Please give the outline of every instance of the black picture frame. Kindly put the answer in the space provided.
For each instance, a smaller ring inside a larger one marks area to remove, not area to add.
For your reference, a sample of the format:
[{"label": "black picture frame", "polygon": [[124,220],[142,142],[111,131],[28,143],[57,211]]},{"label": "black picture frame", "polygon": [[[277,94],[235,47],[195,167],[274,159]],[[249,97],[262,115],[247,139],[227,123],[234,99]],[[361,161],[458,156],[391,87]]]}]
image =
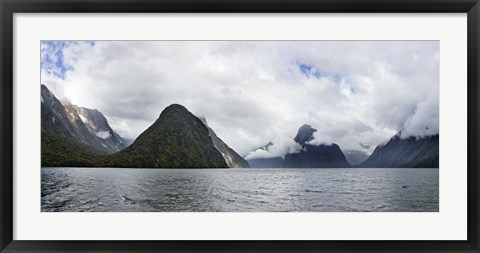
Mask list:
[{"label": "black picture frame", "polygon": [[[154,251],[165,252],[315,252],[320,251],[351,252],[358,251],[371,252],[375,251],[418,252],[479,252],[479,166],[478,144],[479,140],[479,78],[479,22],[480,7],[479,0],[310,0],[155,0],[145,0],[141,1],[129,0],[16,0],[0,0],[1,22],[1,59],[0,63],[1,89],[0,109],[1,113],[0,139],[1,143],[0,162],[0,178],[1,182],[0,199],[0,252],[120,252]],[[14,130],[13,115],[13,13],[89,13],[200,13],[204,12],[215,13],[356,13],[468,13],[468,102],[468,215],[467,240],[463,241],[23,241],[13,240],[13,149],[14,143],[12,138]]]}]

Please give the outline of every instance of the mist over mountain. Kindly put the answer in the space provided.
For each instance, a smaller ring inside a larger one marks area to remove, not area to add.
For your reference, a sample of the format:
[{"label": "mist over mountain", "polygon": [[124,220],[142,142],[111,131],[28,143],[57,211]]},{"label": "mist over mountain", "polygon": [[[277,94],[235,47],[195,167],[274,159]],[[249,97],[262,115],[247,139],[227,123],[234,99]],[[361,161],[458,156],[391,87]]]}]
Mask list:
[{"label": "mist over mountain", "polygon": [[314,139],[314,134],[317,130],[306,124],[301,126],[294,139],[302,148],[300,152],[296,153],[288,154],[285,157],[283,165],[284,168],[346,168],[350,166],[339,146],[336,143],[328,144],[313,145],[309,143]]},{"label": "mist over mountain", "polygon": [[[343,168],[350,167],[350,165],[346,160],[345,156],[337,144],[334,143],[330,144],[325,144],[313,145],[309,143],[314,140],[314,134],[317,130],[308,124],[304,124],[299,129],[296,135],[293,139],[298,145],[299,149],[287,154],[283,157],[257,158],[248,159],[248,161],[252,167],[265,167],[270,168],[274,167],[281,168]],[[254,151],[263,150],[269,152],[269,148],[275,145],[271,142],[264,147],[260,148]]]},{"label": "mist over mountain", "polygon": [[257,148],[252,152],[246,156],[247,159],[250,166],[250,167],[255,168],[281,168],[283,163],[284,158],[282,157],[263,157],[253,156],[253,159],[251,155],[251,154],[255,152],[268,152],[273,145],[274,145],[273,142],[269,142],[265,145]]}]

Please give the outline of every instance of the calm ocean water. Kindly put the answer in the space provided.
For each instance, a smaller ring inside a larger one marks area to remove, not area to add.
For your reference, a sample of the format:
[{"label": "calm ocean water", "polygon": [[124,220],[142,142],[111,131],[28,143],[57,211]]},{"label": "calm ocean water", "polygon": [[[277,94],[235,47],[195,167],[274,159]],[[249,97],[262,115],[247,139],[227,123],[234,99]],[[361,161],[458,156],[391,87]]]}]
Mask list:
[{"label": "calm ocean water", "polygon": [[354,212],[363,211],[386,212],[439,212],[439,169],[357,169],[353,168],[343,169],[132,169],[100,168],[41,168],[41,211],[46,212],[201,212]]}]

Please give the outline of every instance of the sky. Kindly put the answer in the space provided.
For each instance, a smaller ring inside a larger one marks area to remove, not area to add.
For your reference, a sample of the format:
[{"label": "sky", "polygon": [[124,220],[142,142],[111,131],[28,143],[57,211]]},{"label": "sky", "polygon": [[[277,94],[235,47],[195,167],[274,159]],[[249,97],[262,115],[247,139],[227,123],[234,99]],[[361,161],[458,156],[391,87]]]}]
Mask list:
[{"label": "sky", "polygon": [[[356,150],[371,153],[377,145],[383,144],[400,131],[403,138],[414,136],[418,138],[439,133],[439,41],[41,41],[41,80],[60,100],[67,100],[76,105],[98,110],[104,114],[112,128],[123,137],[133,140],[155,121],[166,106],[175,103],[181,104],[195,115],[205,117],[209,125],[225,143],[242,155],[252,158],[281,156],[298,149],[293,139],[301,125],[308,124],[317,130],[311,144],[338,144],[343,151]],[[274,142],[268,151],[251,152],[269,142]]]}]

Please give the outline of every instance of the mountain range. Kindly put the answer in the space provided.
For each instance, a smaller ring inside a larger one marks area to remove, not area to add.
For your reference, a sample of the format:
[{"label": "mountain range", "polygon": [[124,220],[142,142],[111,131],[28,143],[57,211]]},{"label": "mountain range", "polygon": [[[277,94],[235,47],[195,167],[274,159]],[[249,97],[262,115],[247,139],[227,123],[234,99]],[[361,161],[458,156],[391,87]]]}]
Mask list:
[{"label": "mountain range", "polygon": [[206,119],[202,120],[192,114],[183,106],[176,104],[171,105],[164,109],[157,120],[132,143],[123,138],[110,127],[106,118],[98,110],[75,106],[66,101],[60,102],[46,86],[42,84],[41,88],[42,140],[42,166],[124,167],[153,168],[249,168],[248,163],[237,153],[221,140],[207,124]]},{"label": "mountain range", "polygon": [[[439,135],[403,138],[400,132],[384,144],[377,146],[369,157],[364,151],[348,150],[344,153],[337,144],[313,144],[315,129],[307,124],[302,125],[293,139],[297,147],[296,151],[284,155],[267,158],[256,158],[247,160],[226,144],[207,123],[205,117],[197,117],[180,104],[173,104],[165,108],[154,123],[133,141],[123,138],[110,127],[106,118],[100,111],[74,105],[67,101],[60,102],[45,85],[41,85],[41,166],[56,167],[60,166],[73,167],[119,167],[142,168],[304,168],[333,168],[368,167],[394,168],[401,167],[414,168],[418,167],[439,168]],[[274,143],[270,142],[259,149],[268,152]]]},{"label": "mountain range", "polygon": [[[421,137],[414,137],[412,136],[403,138],[400,131],[384,144],[378,145],[369,157],[364,151],[348,150],[344,154],[336,143],[328,145],[325,144],[317,145],[308,144],[313,140],[313,134],[316,130],[308,125],[303,125],[298,131],[297,135],[294,139],[302,148],[299,152],[287,154],[283,157],[261,158],[257,158],[248,160],[251,167],[258,168],[334,168],[338,167],[379,168],[439,168],[439,134]],[[259,148],[267,151],[274,144],[270,143],[267,146]]]}]

